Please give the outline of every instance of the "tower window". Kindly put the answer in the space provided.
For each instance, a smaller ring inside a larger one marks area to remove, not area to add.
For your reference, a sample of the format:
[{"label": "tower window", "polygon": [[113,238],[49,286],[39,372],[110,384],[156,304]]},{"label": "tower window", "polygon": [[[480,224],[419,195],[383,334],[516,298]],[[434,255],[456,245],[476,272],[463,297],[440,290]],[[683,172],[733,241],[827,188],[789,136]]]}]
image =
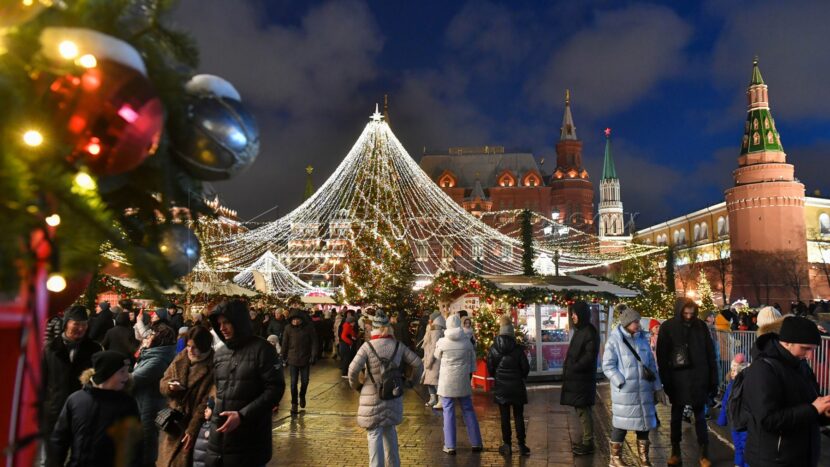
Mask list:
[{"label": "tower window", "polygon": [[757,118],[756,117],[753,121],[753,128],[754,130],[758,130],[759,126],[759,123]]},{"label": "tower window", "polygon": [[819,222],[820,232],[821,236],[830,235],[830,216],[826,213],[821,213],[819,217]]},{"label": "tower window", "polygon": [[767,135],[767,141],[769,144],[773,144],[774,142],[774,136],[772,132],[768,132]]},{"label": "tower window", "polygon": [[754,132],[753,135],[753,145],[757,145],[760,144],[760,137],[758,132]]}]

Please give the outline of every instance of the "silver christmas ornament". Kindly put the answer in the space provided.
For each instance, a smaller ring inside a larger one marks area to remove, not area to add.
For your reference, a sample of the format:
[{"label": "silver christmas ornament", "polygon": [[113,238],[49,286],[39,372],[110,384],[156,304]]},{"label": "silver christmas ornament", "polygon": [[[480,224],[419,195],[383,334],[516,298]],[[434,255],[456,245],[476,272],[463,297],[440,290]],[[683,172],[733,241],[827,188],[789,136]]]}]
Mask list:
[{"label": "silver christmas ornament", "polygon": [[159,244],[159,250],[166,261],[171,273],[175,277],[180,277],[189,273],[196,265],[200,257],[200,243],[194,232],[186,226],[179,224],[173,224],[165,229],[162,233]]},{"label": "silver christmas ornament", "polygon": [[253,164],[259,152],[259,130],[254,118],[241,101],[237,92],[226,80],[210,75],[198,75],[185,88],[191,99],[187,108],[188,124],[187,129],[177,138],[175,152],[181,162],[192,176],[198,179],[209,181],[227,180],[245,170]]}]

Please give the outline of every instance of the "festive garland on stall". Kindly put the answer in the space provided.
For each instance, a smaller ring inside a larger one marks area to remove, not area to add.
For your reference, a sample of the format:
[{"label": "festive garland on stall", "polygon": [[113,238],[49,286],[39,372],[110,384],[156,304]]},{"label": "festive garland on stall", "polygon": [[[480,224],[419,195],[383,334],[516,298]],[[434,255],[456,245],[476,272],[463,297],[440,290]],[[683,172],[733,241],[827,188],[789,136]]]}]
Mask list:
[{"label": "festive garland on stall", "polygon": [[447,271],[436,276],[431,285],[424,289],[418,296],[423,308],[434,308],[438,302],[445,302],[467,293],[474,293],[480,296],[487,305],[502,303],[522,309],[527,305],[535,303],[551,304],[566,307],[580,300],[592,303],[612,304],[618,301],[617,297],[609,293],[596,293],[572,290],[554,291],[539,287],[531,287],[520,289],[501,289],[493,282],[476,275],[464,272]]}]

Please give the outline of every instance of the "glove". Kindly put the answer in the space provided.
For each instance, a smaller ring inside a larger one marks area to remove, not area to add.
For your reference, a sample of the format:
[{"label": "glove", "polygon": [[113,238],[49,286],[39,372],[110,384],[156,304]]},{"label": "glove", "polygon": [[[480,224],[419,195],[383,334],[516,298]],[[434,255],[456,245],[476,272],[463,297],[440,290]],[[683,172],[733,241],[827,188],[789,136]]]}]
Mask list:
[{"label": "glove", "polygon": [[667,395],[663,389],[659,390],[655,391],[655,401],[662,404],[667,406],[671,404]]}]

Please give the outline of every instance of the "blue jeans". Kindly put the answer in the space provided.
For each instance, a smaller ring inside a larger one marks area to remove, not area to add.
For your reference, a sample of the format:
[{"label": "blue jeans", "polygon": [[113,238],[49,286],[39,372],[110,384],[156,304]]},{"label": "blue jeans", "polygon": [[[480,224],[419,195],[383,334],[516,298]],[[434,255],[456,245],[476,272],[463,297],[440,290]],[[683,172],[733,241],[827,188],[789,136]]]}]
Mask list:
[{"label": "blue jeans", "polygon": [[369,455],[369,463],[370,467],[400,467],[400,462],[397,433],[394,425],[388,426],[379,426],[367,430],[368,447]]},{"label": "blue jeans", "polygon": [[457,398],[441,397],[443,408],[443,419],[444,447],[452,449],[456,448],[455,402],[458,401],[461,407],[463,419],[466,427],[468,436],[472,447],[478,447],[483,446],[479,425],[473,407],[471,396]]}]

